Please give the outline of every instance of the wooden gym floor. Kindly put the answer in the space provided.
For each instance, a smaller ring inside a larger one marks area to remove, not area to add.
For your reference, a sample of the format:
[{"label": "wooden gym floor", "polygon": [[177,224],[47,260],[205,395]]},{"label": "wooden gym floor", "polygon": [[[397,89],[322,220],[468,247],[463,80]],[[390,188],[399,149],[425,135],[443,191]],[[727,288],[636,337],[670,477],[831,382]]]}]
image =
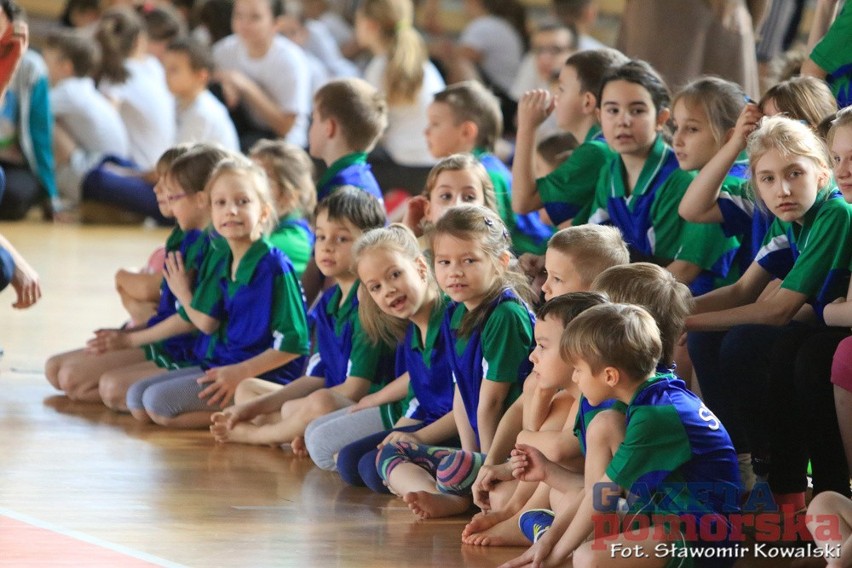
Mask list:
[{"label": "wooden gym floor", "polygon": [[[233,445],[217,446],[207,432],[179,432],[143,425],[98,405],[74,403],[52,389],[43,376],[44,361],[50,354],[82,346],[95,328],[120,325],[126,318],[111,282],[117,268],[142,266],[152,250],[165,240],[166,230],[131,227],[66,226],[37,223],[5,223],[0,229],[40,273],[44,298],[27,311],[12,310],[13,290],[0,294],[0,346],[6,351],[0,362],[0,567],[104,566],[313,567],[495,566],[519,553],[521,549],[483,549],[459,544],[465,518],[417,522],[400,500],[345,486],[335,474],[324,472],[282,450]],[[742,561],[737,566],[767,566],[771,564]]]}]

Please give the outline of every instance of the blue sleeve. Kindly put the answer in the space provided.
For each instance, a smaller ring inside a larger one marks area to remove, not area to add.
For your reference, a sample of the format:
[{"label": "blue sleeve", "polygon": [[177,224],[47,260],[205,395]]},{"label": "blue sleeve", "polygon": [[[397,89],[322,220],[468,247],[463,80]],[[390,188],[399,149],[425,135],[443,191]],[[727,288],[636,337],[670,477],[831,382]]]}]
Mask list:
[{"label": "blue sleeve", "polygon": [[40,181],[50,198],[58,198],[58,193],[55,180],[55,163],[52,148],[52,118],[49,101],[49,89],[47,77],[42,75],[33,86],[31,94],[30,120],[29,128],[36,160],[35,168]]}]

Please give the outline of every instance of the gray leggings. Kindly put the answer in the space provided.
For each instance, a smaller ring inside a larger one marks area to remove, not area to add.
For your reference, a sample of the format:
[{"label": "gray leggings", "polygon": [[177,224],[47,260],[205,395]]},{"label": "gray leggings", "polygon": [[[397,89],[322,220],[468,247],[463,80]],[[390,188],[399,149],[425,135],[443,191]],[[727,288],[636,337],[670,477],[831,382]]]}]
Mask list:
[{"label": "gray leggings", "polygon": [[208,385],[199,385],[196,380],[204,375],[204,371],[199,367],[190,367],[169,372],[136,382],[130,388],[127,393],[127,405],[130,410],[145,410],[148,414],[171,418],[190,412],[215,410],[215,407],[208,406],[206,402],[198,397],[199,393]]},{"label": "gray leggings", "polygon": [[317,466],[326,471],[336,471],[337,467],[334,457],[340,450],[349,444],[376,433],[386,430],[378,406],[350,413],[348,407],[338,410],[314,420],[309,424],[305,432],[305,443],[311,458]]}]

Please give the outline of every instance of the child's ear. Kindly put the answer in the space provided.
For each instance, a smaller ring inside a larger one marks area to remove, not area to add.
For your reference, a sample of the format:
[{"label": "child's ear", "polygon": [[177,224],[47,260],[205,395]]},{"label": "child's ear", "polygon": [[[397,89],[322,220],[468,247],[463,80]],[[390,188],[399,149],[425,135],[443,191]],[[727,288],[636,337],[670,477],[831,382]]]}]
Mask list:
[{"label": "child's ear", "polygon": [[608,387],[612,388],[616,387],[619,383],[621,379],[620,372],[617,368],[613,367],[606,367],[604,370],[604,379]]},{"label": "child's ear", "polygon": [[338,131],[338,125],[336,121],[332,116],[324,120],[324,125],[326,133],[326,138],[330,139],[334,137]]},{"label": "child's ear", "polygon": [[584,114],[593,114],[597,117],[598,121],[600,120],[599,111],[597,107],[597,97],[589,91],[582,92],[582,109]]},{"label": "child's ear", "polygon": [[424,258],[421,256],[415,259],[415,265],[417,269],[419,275],[425,282],[428,278],[428,274],[429,268]]},{"label": "child's ear", "polygon": [[512,257],[511,253],[507,251],[503,251],[499,258],[499,262],[500,266],[504,269],[508,268],[511,261]]},{"label": "child's ear", "polygon": [[478,126],[472,121],[468,120],[461,123],[461,133],[465,140],[470,142],[475,143],[478,136]]},{"label": "child's ear", "polygon": [[658,112],[657,117],[657,128],[658,130],[663,128],[669,120],[671,116],[671,111],[667,108],[663,108]]}]

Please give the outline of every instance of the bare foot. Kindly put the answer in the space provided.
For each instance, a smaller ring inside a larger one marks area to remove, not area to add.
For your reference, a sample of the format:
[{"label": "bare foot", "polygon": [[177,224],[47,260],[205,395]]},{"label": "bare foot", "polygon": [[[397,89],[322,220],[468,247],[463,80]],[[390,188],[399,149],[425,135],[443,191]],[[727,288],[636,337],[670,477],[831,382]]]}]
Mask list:
[{"label": "bare foot", "polygon": [[518,526],[518,515],[514,515],[503,520],[495,524],[486,530],[472,534],[462,538],[464,544],[479,546],[529,546],[530,543],[520,530]]},{"label": "bare foot", "polygon": [[483,512],[477,513],[464,528],[462,534],[462,541],[467,543],[466,539],[473,535],[487,530],[511,516],[503,511],[492,511],[487,514]]},{"label": "bare foot", "polygon": [[308,458],[309,454],[303,436],[297,436],[292,440],[291,445],[291,449],[294,455],[298,458]]},{"label": "bare foot", "polygon": [[276,441],[271,438],[270,433],[263,427],[259,427],[249,422],[236,423],[230,430],[224,422],[214,422],[210,429],[217,442],[224,443],[241,443],[255,445],[275,445]]},{"label": "bare foot", "polygon": [[447,517],[461,514],[467,511],[471,503],[470,499],[465,497],[445,494],[432,493],[425,491],[419,491],[415,492],[410,492],[404,495],[403,499],[414,514],[422,520],[433,518]]}]

